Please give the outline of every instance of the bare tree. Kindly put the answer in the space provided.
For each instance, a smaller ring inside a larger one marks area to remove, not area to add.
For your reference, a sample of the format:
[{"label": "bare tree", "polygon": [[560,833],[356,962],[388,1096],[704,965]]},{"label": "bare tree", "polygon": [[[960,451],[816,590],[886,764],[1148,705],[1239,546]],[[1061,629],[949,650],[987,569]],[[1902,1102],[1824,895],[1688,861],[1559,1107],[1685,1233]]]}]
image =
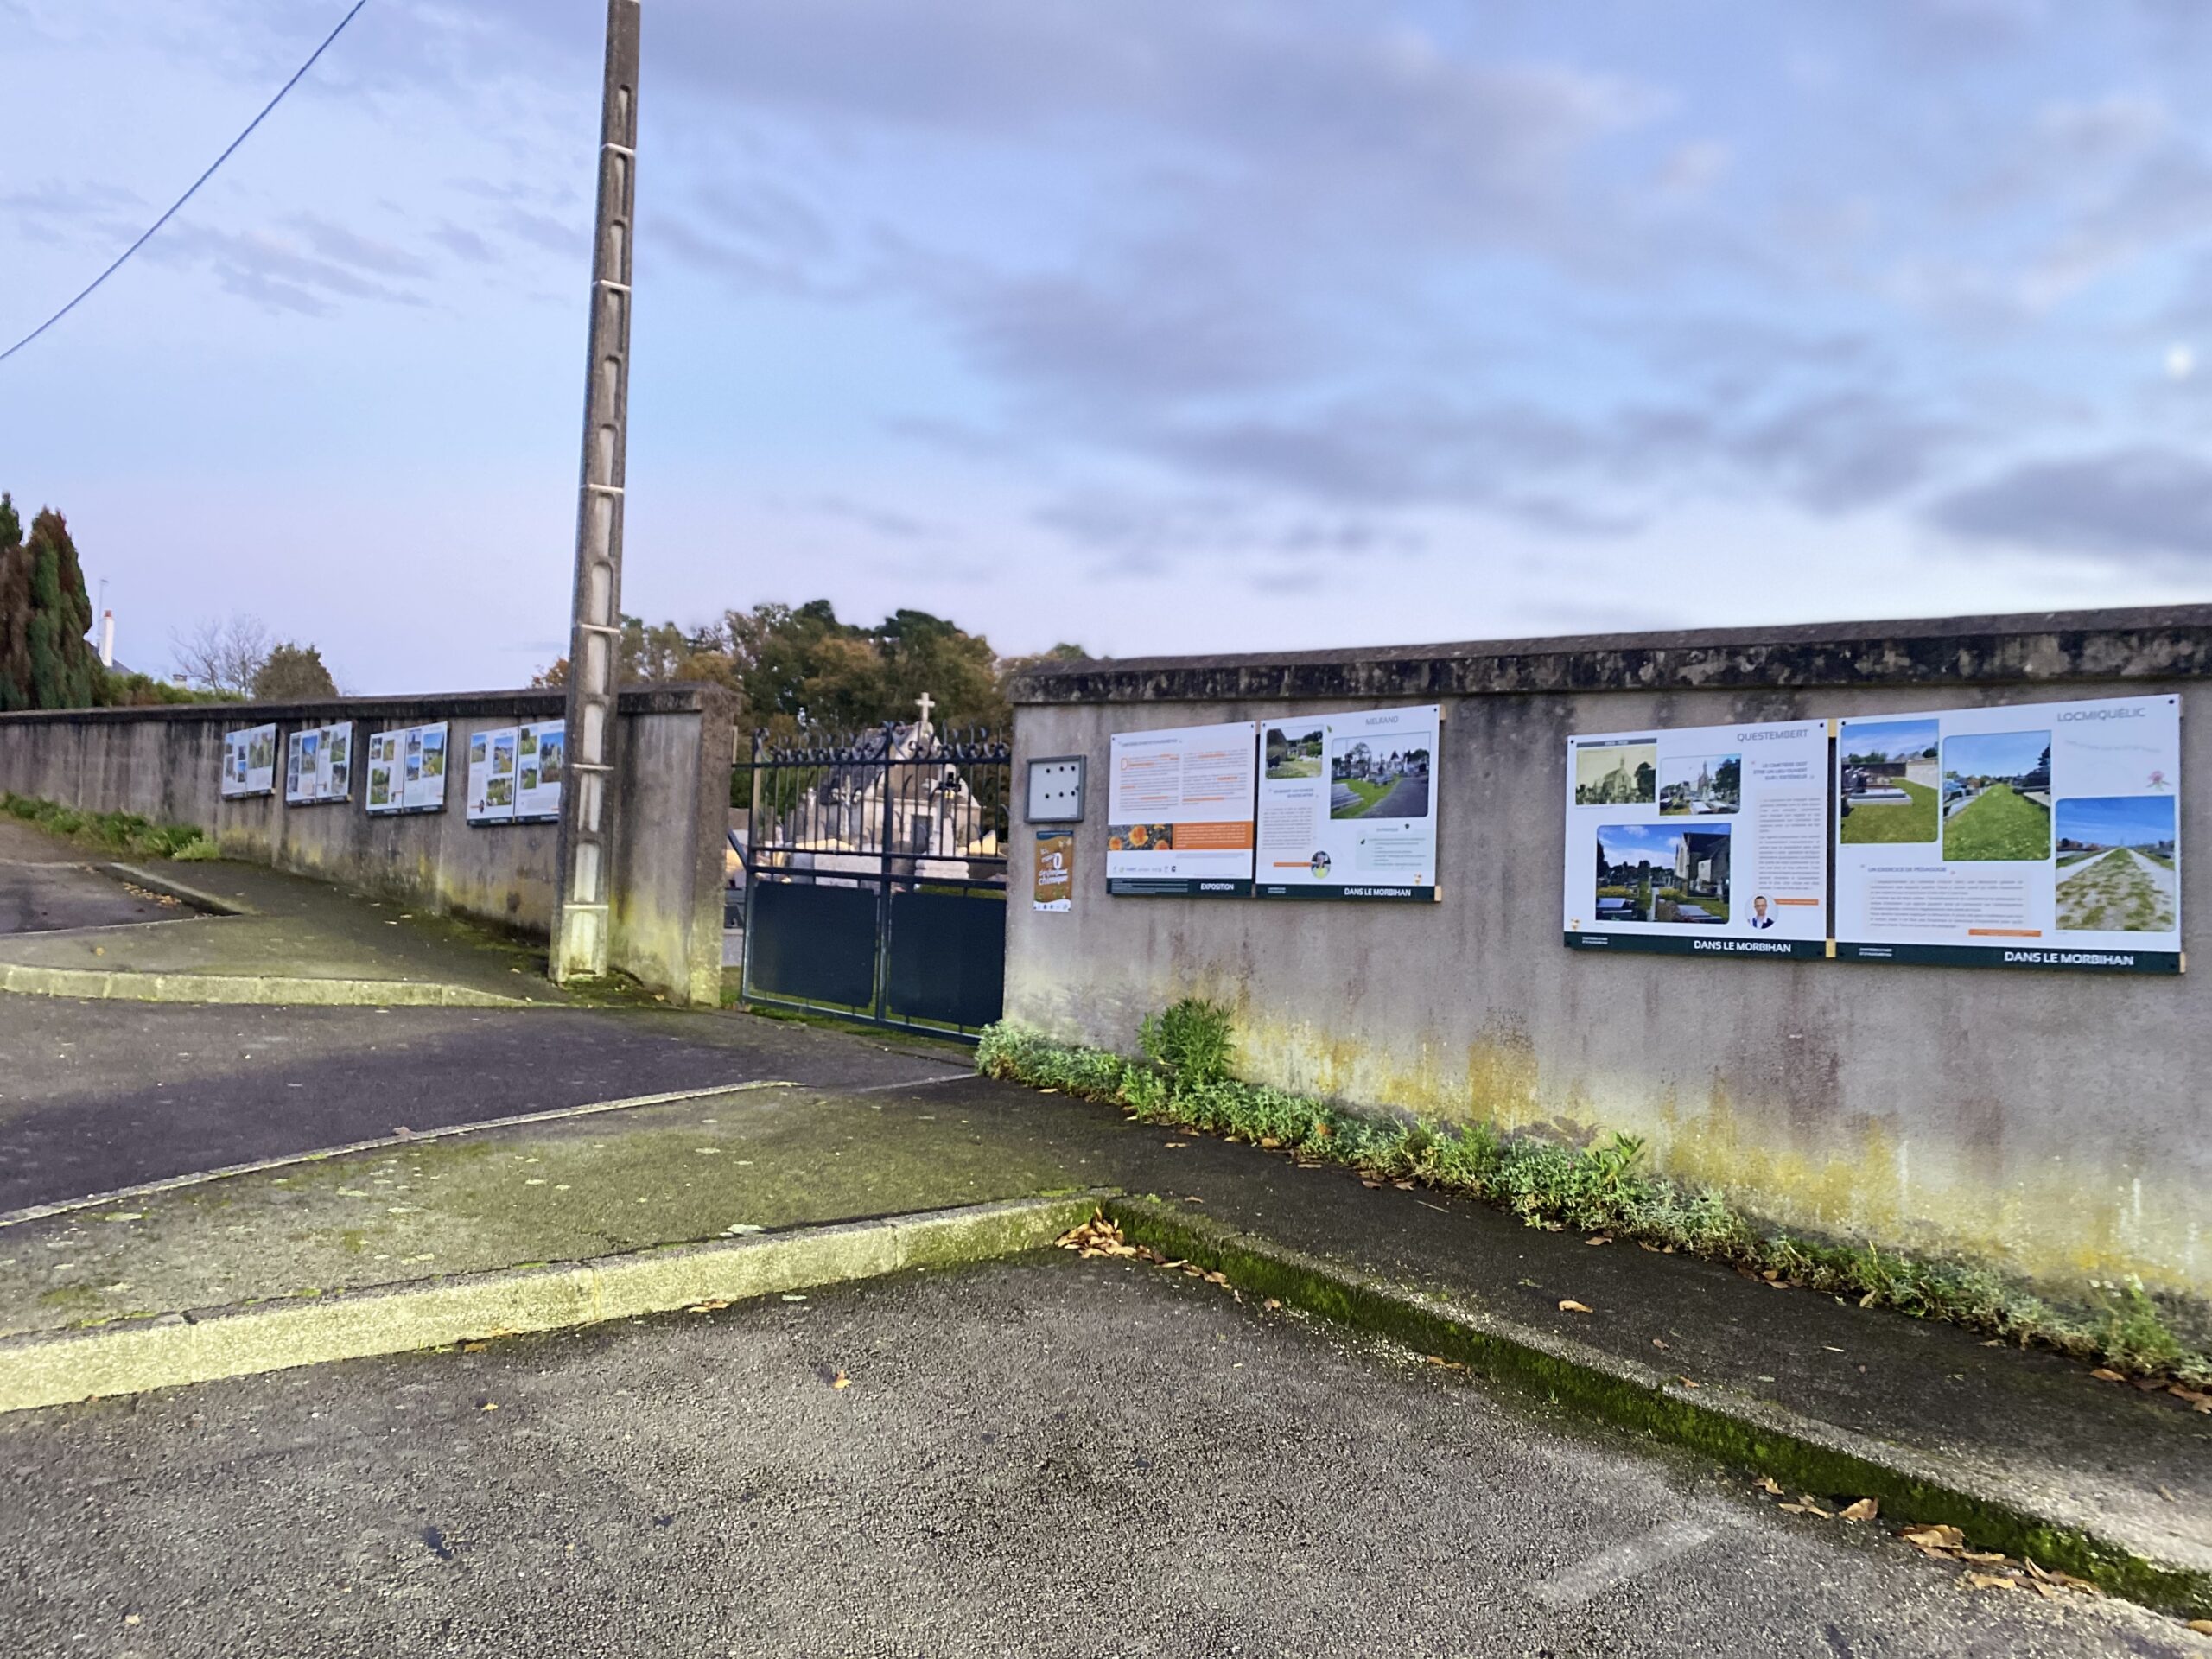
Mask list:
[{"label": "bare tree", "polygon": [[170,639],[175,667],[194,689],[247,699],[273,645],[267,626],[250,613],[235,613],[226,620],[206,619],[188,630],[171,629]]}]

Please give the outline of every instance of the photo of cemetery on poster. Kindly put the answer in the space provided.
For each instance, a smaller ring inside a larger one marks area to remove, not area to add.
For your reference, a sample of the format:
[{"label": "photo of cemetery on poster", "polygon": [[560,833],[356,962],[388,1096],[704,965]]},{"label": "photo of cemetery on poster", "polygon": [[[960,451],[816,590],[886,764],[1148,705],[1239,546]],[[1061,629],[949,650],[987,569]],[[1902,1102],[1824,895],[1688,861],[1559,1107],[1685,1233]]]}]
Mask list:
[{"label": "photo of cemetery on poster", "polygon": [[1849,960],[2159,973],[2181,971],[2179,800],[2180,698],[2168,696],[1862,717],[1837,722],[1835,841],[1837,956]]},{"label": "photo of cemetery on poster", "polygon": [[1363,712],[1322,714],[1262,723],[1255,893],[1262,898],[1434,902],[1438,898],[1436,759],[1440,747],[1443,709],[1433,704]]},{"label": "photo of cemetery on poster", "polygon": [[1253,887],[1257,726],[1245,722],[1112,734],[1110,741],[1107,875],[1109,894],[1122,896],[1249,896]]},{"label": "photo of cemetery on poster", "polygon": [[1567,744],[1564,913],[1565,941],[1571,948],[1788,958],[1826,957],[1827,938],[1827,722],[1803,721],[1575,736]]}]

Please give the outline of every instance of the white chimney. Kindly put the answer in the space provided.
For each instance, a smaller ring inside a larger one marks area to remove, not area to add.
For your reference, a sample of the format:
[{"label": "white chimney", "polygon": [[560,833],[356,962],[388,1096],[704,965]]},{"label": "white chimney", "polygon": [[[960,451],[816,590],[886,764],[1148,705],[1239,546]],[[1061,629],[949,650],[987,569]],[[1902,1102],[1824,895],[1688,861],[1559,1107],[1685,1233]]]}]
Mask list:
[{"label": "white chimney", "polygon": [[114,658],[114,620],[112,609],[103,611],[99,652],[100,661],[104,666],[112,668]]}]

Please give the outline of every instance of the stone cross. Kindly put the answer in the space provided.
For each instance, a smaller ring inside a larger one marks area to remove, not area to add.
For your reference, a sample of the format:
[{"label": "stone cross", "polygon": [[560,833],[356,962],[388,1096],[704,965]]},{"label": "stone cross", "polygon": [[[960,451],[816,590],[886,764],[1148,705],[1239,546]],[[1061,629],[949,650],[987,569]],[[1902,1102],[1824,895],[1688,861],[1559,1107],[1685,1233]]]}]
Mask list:
[{"label": "stone cross", "polygon": [[936,705],[934,699],[925,691],[922,696],[916,700],[921,715],[921,723],[926,728],[930,723],[930,717]]}]

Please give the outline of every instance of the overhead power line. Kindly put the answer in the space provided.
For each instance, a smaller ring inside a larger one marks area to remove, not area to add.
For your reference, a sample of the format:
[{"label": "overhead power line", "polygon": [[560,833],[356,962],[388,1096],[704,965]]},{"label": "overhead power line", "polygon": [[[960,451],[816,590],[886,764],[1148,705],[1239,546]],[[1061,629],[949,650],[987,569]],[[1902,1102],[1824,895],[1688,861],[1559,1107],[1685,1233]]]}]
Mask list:
[{"label": "overhead power line", "polygon": [[365,5],[368,0],[359,0],[255,118],[162,216],[82,290],[35,328],[0,353],[0,362],[4,362],[60,321],[99,287],[156,234],[223,165],[283,100]]}]

